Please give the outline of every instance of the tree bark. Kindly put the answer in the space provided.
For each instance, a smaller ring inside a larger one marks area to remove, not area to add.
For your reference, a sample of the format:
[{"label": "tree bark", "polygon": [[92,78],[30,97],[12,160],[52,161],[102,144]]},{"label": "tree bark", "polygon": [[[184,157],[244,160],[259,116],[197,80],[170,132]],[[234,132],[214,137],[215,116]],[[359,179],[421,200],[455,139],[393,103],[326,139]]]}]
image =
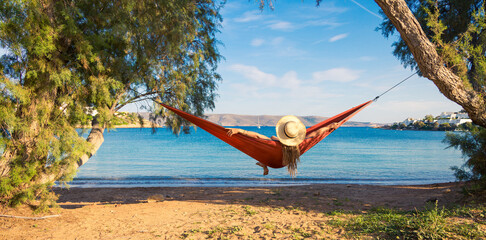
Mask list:
[{"label": "tree bark", "polygon": [[11,149],[7,147],[2,154],[0,161],[0,178],[7,176],[10,171],[10,162],[14,154],[12,150]]},{"label": "tree bark", "polygon": [[92,123],[92,128],[88,137],[86,141],[90,143],[91,143],[92,147],[90,152],[84,155],[79,159],[75,165],[76,168],[78,168],[86,163],[89,159],[92,156],[96,153],[101,146],[104,141],[104,135],[103,135],[105,128],[99,124],[99,123],[95,118]]},{"label": "tree bark", "polygon": [[44,184],[49,182],[53,182],[59,179],[66,173],[73,170],[77,169],[88,161],[90,157],[94,155],[98,150],[101,146],[104,141],[104,135],[103,135],[105,128],[101,125],[99,123],[95,118],[92,122],[92,127],[89,135],[86,140],[87,142],[91,143],[91,148],[89,152],[85,154],[75,163],[71,165],[67,165],[60,169],[60,171],[54,173],[50,173],[50,174],[46,172],[39,175],[35,181],[36,184]]},{"label": "tree bark", "polygon": [[462,79],[445,66],[434,45],[427,37],[416,18],[410,10],[404,0],[375,0],[395,27],[409,48],[413,55],[423,76],[431,80],[438,88],[441,93],[449,99],[462,106],[467,112],[474,123],[481,126],[486,127],[486,109],[485,98],[479,93],[469,88],[463,83]]}]

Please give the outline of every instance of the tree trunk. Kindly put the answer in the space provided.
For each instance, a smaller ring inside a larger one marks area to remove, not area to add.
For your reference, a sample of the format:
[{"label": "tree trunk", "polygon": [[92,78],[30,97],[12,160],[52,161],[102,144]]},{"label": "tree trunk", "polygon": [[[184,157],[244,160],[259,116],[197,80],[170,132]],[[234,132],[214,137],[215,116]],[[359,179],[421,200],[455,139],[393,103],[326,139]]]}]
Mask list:
[{"label": "tree trunk", "polygon": [[405,0],[375,0],[398,31],[412,53],[423,76],[433,81],[443,95],[462,106],[467,112],[474,123],[481,126],[486,127],[486,109],[485,98],[479,93],[465,86],[461,78],[456,75],[449,69],[445,65],[436,50],[434,44],[430,42],[417,20],[406,4]]},{"label": "tree trunk", "polygon": [[91,143],[91,148],[89,152],[85,154],[75,163],[69,166],[64,167],[57,172],[49,174],[50,173],[43,173],[39,175],[35,182],[38,184],[44,184],[49,182],[53,182],[59,179],[66,173],[74,170],[78,168],[87,162],[91,156],[93,156],[98,150],[104,141],[104,126],[101,126],[95,118],[92,122],[92,128],[86,140],[87,142]]},{"label": "tree trunk", "polygon": [[96,118],[92,121],[92,128],[88,137],[86,141],[92,144],[92,147],[90,152],[82,156],[75,165],[76,168],[78,168],[86,163],[89,159],[92,156],[96,153],[101,146],[104,141],[104,126],[100,125]]},{"label": "tree trunk", "polygon": [[14,155],[13,151],[8,147],[7,147],[2,154],[0,161],[0,178],[7,176],[10,171],[10,164],[11,160]]},{"label": "tree trunk", "polygon": [[81,167],[84,164],[98,151],[105,140],[103,133],[105,129],[103,125],[102,127],[95,117],[93,121],[91,128],[91,132],[89,134],[87,139],[85,140],[90,143],[91,143],[91,147],[92,147],[90,152],[82,156],[75,165],[74,167],[77,168]]}]

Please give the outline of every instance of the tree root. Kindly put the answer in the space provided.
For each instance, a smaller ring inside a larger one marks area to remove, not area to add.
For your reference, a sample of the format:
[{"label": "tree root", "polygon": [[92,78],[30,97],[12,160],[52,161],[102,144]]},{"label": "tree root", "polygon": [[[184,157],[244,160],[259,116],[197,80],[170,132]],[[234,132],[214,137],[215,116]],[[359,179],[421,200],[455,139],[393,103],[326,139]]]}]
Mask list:
[{"label": "tree root", "polygon": [[49,218],[58,217],[62,216],[60,215],[51,215],[39,217],[28,217],[22,216],[6,215],[0,215],[0,217],[11,218],[25,219],[34,220],[41,220]]}]

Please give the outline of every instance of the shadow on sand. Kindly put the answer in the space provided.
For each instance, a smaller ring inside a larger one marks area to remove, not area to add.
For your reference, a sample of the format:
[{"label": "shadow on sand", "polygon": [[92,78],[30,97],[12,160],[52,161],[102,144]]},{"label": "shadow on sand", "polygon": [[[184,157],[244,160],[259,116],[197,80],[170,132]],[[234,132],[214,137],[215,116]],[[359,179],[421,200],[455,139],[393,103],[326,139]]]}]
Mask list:
[{"label": "shadow on sand", "polygon": [[327,212],[337,210],[364,211],[378,206],[406,210],[421,209],[431,202],[435,203],[437,200],[439,206],[450,206],[459,202],[462,197],[460,183],[441,183],[437,184],[408,186],[396,186],[341,184],[321,184],[301,186],[275,187],[152,187],[146,188],[142,187],[130,188],[54,188],[55,193],[59,194],[58,204],[63,208],[70,209],[96,204],[129,204],[160,201],[185,201],[202,202],[216,204],[238,204],[243,205],[294,208],[310,211]]}]

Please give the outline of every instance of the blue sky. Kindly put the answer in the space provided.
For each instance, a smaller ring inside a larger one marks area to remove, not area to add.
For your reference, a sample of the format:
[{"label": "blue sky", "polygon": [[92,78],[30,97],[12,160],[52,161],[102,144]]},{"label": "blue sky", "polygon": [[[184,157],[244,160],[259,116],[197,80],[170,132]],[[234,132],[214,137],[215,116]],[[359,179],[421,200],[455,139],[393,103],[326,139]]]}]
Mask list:
[{"label": "blue sky", "polygon": [[[220,47],[220,52],[226,58],[219,64],[218,71],[223,76],[223,81],[220,85],[215,110],[206,113],[225,113],[259,115],[308,115],[331,116],[371,99],[410,75],[411,71],[403,68],[400,63],[392,54],[393,49],[391,45],[398,36],[385,39],[376,29],[382,21],[378,13],[379,8],[373,1],[359,0],[327,0],[322,2],[320,7],[315,7],[315,1],[276,1],[273,11],[269,9],[258,10],[258,1],[229,0],[222,11],[223,27],[218,37],[224,45]],[[408,117],[421,118],[428,114],[437,115],[444,111],[459,111],[461,107],[442,96],[433,83],[427,79],[415,76],[385,95],[377,102],[355,116],[353,120],[386,123],[401,121]]]},{"label": "blue sky", "polygon": [[[392,44],[398,36],[385,39],[376,29],[382,21],[378,13],[379,8],[374,1],[364,0],[324,0],[318,8],[313,0],[276,1],[273,11],[267,8],[260,12],[258,6],[259,0],[229,0],[222,10],[223,26],[218,38],[222,43],[219,50],[225,59],[220,62],[218,70],[223,79],[219,86],[215,109],[206,113],[224,113],[258,115],[301,115],[332,116],[375,97],[411,74],[410,70],[403,68],[399,62],[392,54]],[[445,111],[459,111],[461,107],[444,97],[432,82],[427,79],[415,76],[382,97],[378,101],[355,116],[352,120],[382,123],[389,123],[401,121],[408,117],[421,118],[428,114],[437,115]],[[130,111],[138,111],[134,105],[122,109]],[[5,51],[0,48],[0,55]]]}]

